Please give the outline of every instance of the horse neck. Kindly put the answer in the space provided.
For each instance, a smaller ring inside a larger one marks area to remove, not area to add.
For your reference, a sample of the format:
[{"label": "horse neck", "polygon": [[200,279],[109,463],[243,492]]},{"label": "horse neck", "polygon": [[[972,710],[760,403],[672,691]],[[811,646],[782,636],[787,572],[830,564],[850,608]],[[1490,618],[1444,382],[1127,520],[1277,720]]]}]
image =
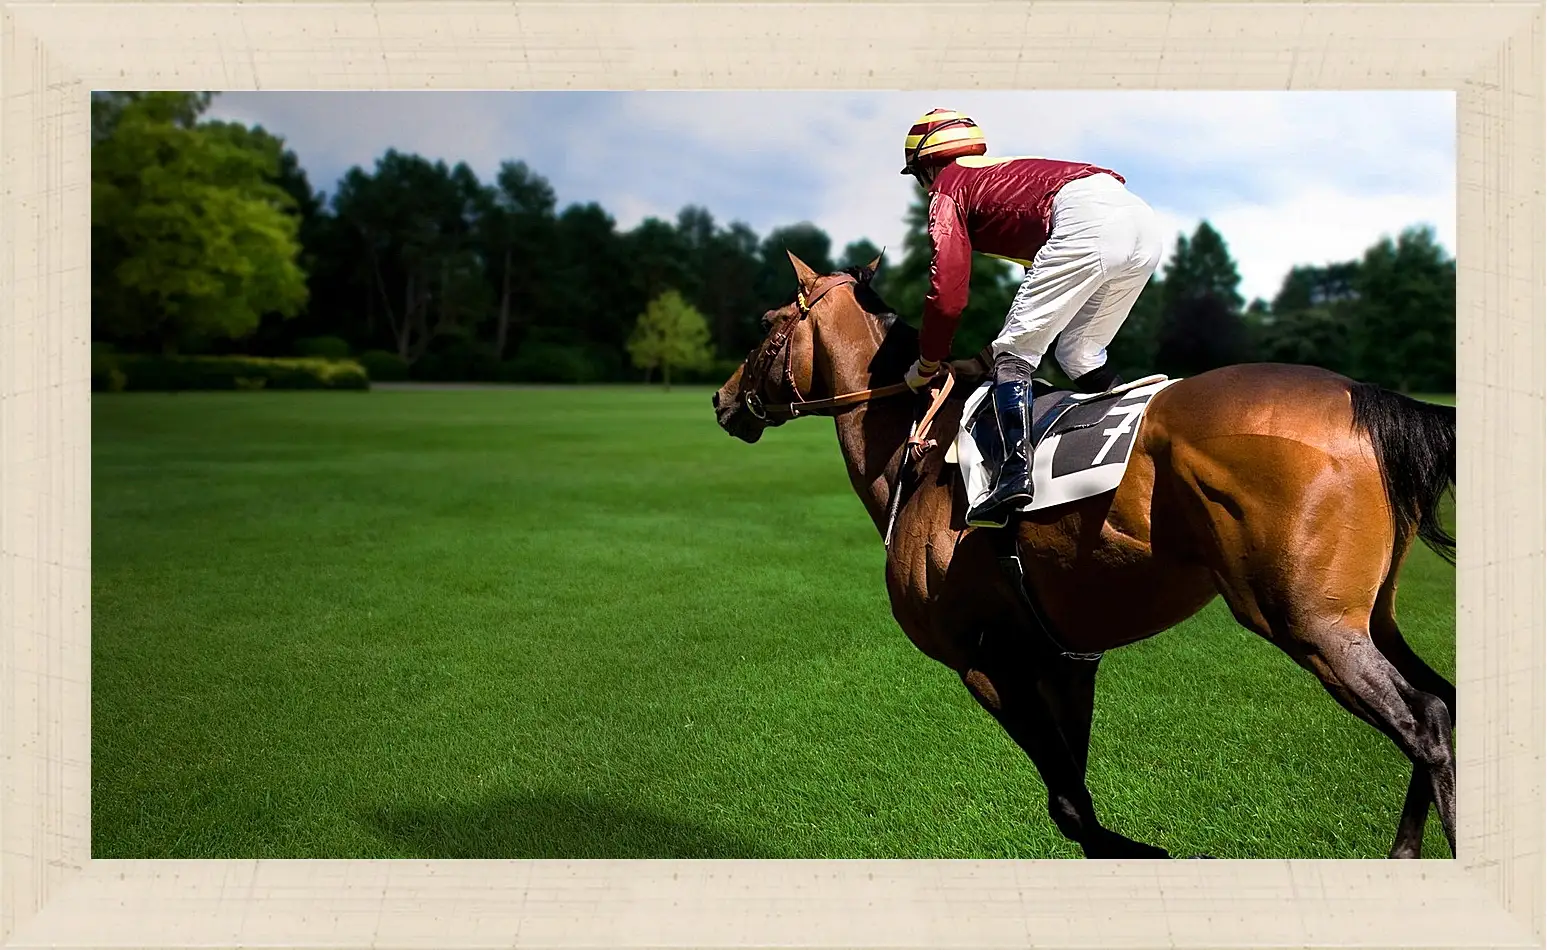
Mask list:
[{"label": "horse neck", "polygon": [[[906,396],[893,396],[866,403],[835,415],[836,431],[851,483],[880,532],[884,535],[894,473],[900,450],[908,437],[914,403]],[[846,345],[841,355],[830,354],[833,393],[853,392],[899,382],[907,365],[893,367],[894,360],[878,356],[883,347],[904,352],[916,348],[916,334],[905,324],[896,320],[888,333],[876,322],[869,345]]]}]

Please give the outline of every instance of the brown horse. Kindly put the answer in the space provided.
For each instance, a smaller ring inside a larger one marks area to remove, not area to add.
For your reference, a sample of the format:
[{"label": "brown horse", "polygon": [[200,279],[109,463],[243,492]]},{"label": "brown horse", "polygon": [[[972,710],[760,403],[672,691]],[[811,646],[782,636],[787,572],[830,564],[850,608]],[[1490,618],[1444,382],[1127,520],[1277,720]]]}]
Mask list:
[{"label": "brown horse", "polygon": [[[961,382],[943,407],[935,431],[942,445],[914,464],[903,449],[925,397],[911,397],[898,382],[917,353],[917,332],[891,314],[869,284],[880,262],[821,276],[791,255],[799,286],[795,301],[764,316],[768,336],[712,398],[721,428],[752,443],[767,428],[801,415],[833,415],[851,483],[883,535],[900,467],[912,467],[887,553],[885,578],[895,619],[919,650],[955,671],[970,692],[1031,758],[1046,784],[1051,820],[1090,857],[1167,857],[1166,851],[1128,838],[1100,824],[1085,782],[1097,662],[1069,654],[1095,654],[1149,637],[1188,619],[1220,595],[1241,624],[1272,642],[1314,675],[1343,707],[1391,738],[1414,766],[1391,857],[1418,857],[1430,804],[1434,803],[1454,854],[1454,687],[1410,650],[1399,630],[1394,611],[1398,572],[1415,535],[1453,563],[1455,543],[1437,521],[1438,500],[1455,481],[1455,409],[1430,405],[1314,367],[1267,364],[1227,367],[1178,381],[1153,396],[1119,487],[1105,494],[1017,517],[1007,529],[968,529],[963,482],[942,449],[954,435],[964,397],[988,369],[983,358],[951,364]],[[1004,540],[1018,541],[1023,579],[1065,650],[1033,632],[1039,617],[999,559]]]}]

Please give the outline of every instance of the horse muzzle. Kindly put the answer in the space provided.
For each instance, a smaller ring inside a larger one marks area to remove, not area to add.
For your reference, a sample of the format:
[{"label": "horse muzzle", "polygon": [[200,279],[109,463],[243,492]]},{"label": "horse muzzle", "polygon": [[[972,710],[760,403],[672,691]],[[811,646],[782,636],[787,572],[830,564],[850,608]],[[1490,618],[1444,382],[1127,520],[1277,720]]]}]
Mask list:
[{"label": "horse muzzle", "polygon": [[712,399],[718,425],[729,434],[750,444],[758,441],[767,425],[766,417],[759,412],[762,404],[755,393],[745,397],[739,392],[732,394],[723,389],[713,394]]}]

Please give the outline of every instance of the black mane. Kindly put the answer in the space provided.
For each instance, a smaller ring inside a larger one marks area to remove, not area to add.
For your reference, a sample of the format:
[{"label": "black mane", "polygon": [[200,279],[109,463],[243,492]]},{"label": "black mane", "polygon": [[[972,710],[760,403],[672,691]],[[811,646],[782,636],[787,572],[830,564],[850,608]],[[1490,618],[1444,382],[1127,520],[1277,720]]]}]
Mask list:
[{"label": "black mane", "polygon": [[882,344],[868,367],[874,377],[889,380],[900,379],[918,356],[918,335],[916,329],[899,318],[894,309],[890,307],[873,287],[874,272],[864,265],[856,265],[842,269],[843,273],[855,278],[854,297],[863,309],[878,320],[885,332]]}]

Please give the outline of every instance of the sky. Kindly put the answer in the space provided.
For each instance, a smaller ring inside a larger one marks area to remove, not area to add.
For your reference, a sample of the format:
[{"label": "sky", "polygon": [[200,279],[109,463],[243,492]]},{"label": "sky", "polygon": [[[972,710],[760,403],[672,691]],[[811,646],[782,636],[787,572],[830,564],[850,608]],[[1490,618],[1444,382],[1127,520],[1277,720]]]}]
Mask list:
[{"label": "sky", "polygon": [[685,204],[704,205],[721,225],[740,220],[762,235],[776,227],[809,220],[830,233],[836,256],[847,243],[863,238],[900,252],[904,213],[916,190],[911,178],[899,175],[906,129],[935,106],[967,112],[983,127],[991,155],[1037,155],[1114,168],[1158,212],[1169,234],[1189,233],[1205,218],[1222,233],[1239,265],[1243,297],[1272,299],[1290,266],[1354,259],[1379,238],[1424,223],[1455,253],[1455,100],[1451,92],[1174,92],[797,92],[704,92],[254,92],[217,95],[210,116],[264,126],[295,150],[315,189],[331,194],[339,177],[354,165],[369,169],[388,148],[468,165],[488,182],[503,161],[522,159],[552,184],[561,205],[596,201],[626,230],[650,216],[672,220]]}]

